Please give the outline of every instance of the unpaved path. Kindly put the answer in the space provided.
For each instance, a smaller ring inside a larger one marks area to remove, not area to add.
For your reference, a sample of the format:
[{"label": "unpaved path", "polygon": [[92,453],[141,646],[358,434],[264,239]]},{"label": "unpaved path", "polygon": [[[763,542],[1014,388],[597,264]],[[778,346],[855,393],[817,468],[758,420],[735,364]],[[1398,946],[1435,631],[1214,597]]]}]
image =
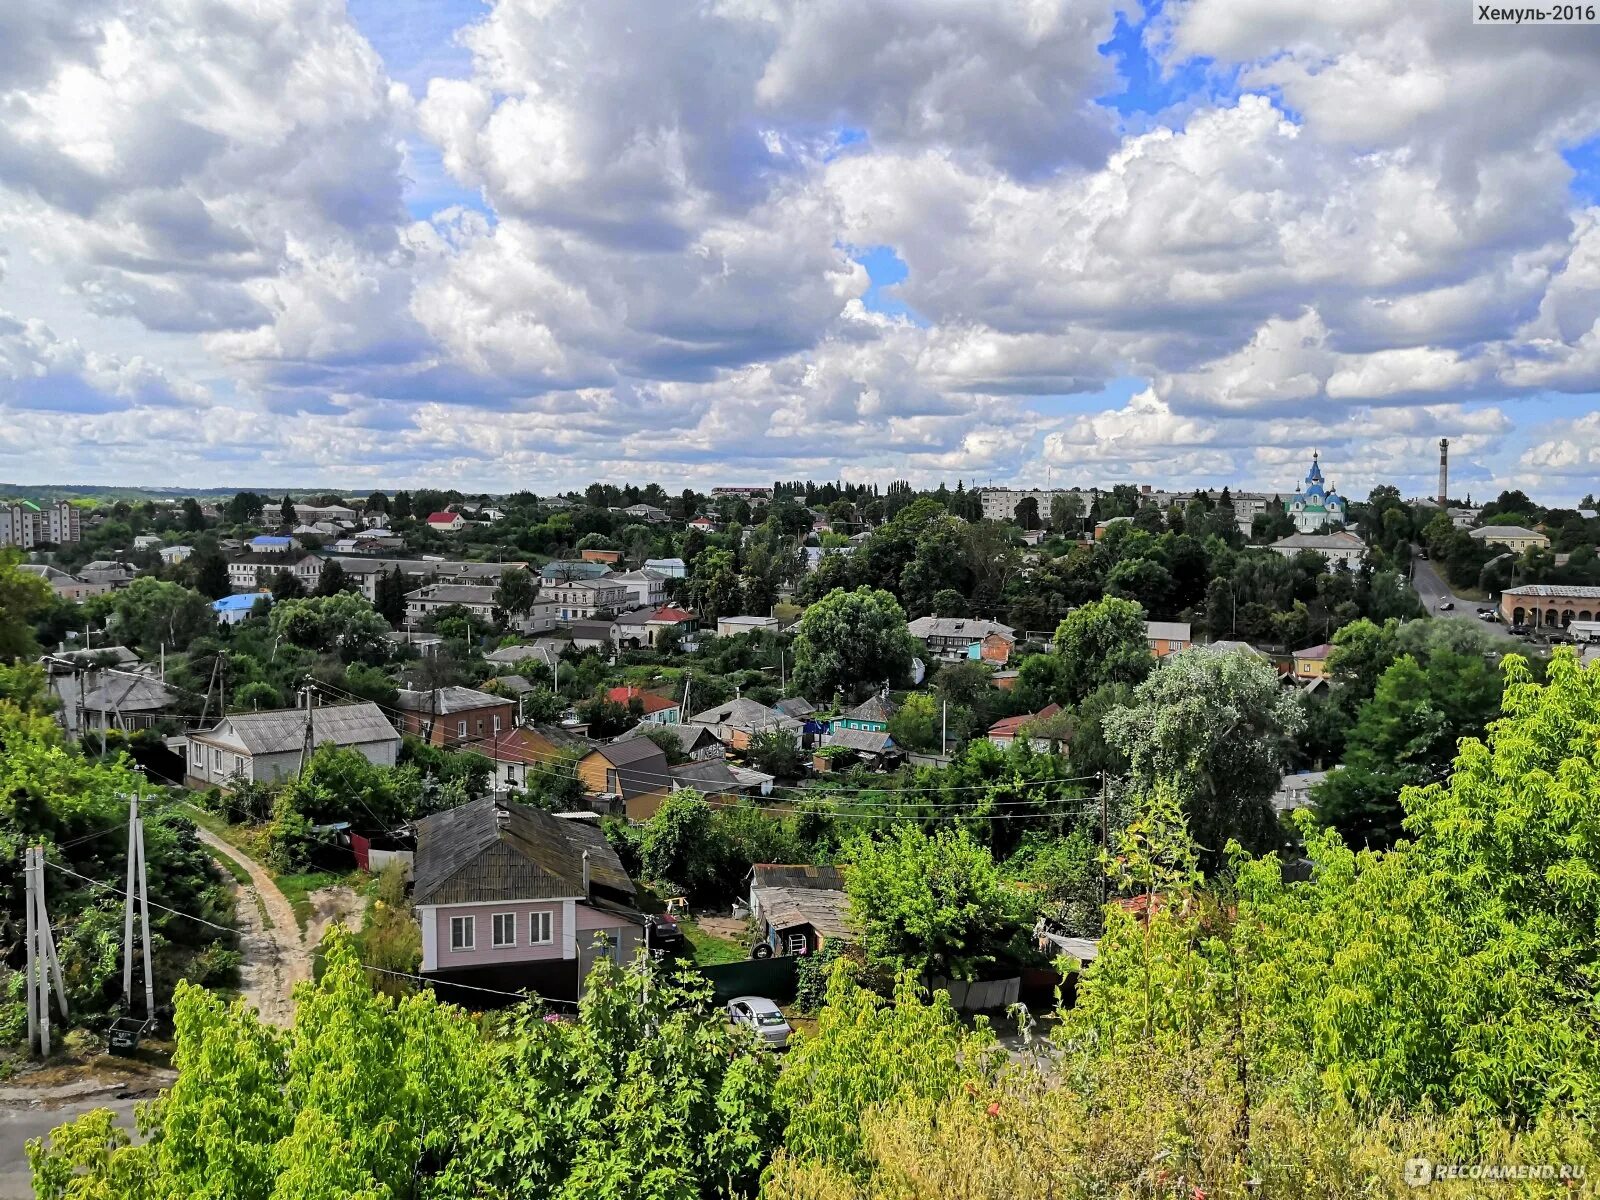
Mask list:
[{"label": "unpaved path", "polygon": [[236,884],[236,907],[241,940],[241,993],[268,1023],[284,1028],[292,1023],[293,1011],[292,989],[298,981],[311,979],[310,946],[304,941],[291,906],[265,869],[244,853],[202,827],[197,827],[198,836],[207,847],[244,867],[253,881],[249,888]]},{"label": "unpaved path", "polygon": [[314,951],[321,943],[325,933],[334,923],[342,923],[351,933],[361,930],[365,913],[363,899],[353,888],[337,885],[312,891],[309,896],[313,911],[304,936],[306,945]]}]

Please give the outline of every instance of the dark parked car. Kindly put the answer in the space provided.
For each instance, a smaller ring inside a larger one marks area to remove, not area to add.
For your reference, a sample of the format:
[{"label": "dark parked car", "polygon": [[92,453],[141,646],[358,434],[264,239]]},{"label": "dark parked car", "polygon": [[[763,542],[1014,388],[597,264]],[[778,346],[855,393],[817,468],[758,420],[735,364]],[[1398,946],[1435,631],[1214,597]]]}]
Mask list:
[{"label": "dark parked car", "polygon": [[1446,600],[1438,605],[1438,611],[1453,611],[1455,607],[1454,602]]},{"label": "dark parked car", "polygon": [[1530,631],[1526,625],[1520,624],[1514,624],[1509,627],[1509,632],[1514,636],[1524,637],[1528,635]]},{"label": "dark parked car", "polygon": [[646,938],[649,949],[675,951],[685,947],[686,937],[676,918],[669,914],[654,914],[647,918]]}]

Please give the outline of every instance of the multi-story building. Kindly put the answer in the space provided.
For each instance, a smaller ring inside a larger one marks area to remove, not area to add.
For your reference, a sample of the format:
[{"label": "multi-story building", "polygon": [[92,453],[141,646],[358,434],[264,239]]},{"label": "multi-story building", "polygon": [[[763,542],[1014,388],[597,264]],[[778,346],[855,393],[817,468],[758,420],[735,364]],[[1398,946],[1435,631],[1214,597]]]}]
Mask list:
[{"label": "multi-story building", "polygon": [[402,732],[420,737],[436,746],[482,745],[516,725],[517,702],[510,698],[494,695],[463,686],[450,686],[427,691],[401,690],[395,703],[402,712]]},{"label": "multi-story building", "polygon": [[541,590],[541,597],[555,602],[558,612],[558,619],[564,622],[591,618],[602,611],[613,612],[629,607],[629,589],[613,577],[595,579],[573,579],[545,584]]},{"label": "multi-story building", "polygon": [[44,508],[32,502],[24,501],[0,507],[0,545],[29,549],[42,544],[63,545],[81,541],[81,512],[64,499]]},{"label": "multi-story building", "polygon": [[377,579],[398,569],[406,581],[408,591],[428,582],[448,582],[497,586],[504,571],[527,567],[525,560],[495,563],[454,561],[439,559],[410,559],[367,557],[347,557],[337,554],[334,560],[339,562],[347,577],[358,582],[361,593],[370,601],[377,601]]},{"label": "multi-story building", "polygon": [[424,586],[407,593],[406,620],[410,623],[417,623],[440,610],[454,606],[463,607],[482,620],[493,623],[503,618],[505,624],[524,633],[539,633],[554,629],[557,623],[558,604],[544,598],[534,600],[528,612],[515,614],[505,613],[499,608],[496,598],[498,587],[486,584],[437,583]]}]

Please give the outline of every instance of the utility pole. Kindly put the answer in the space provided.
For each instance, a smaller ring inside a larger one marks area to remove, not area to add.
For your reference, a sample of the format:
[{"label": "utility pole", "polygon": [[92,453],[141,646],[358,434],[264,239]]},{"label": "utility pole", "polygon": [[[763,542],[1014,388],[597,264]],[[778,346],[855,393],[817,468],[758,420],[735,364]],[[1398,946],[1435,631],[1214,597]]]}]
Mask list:
[{"label": "utility pole", "polygon": [[947,728],[948,702],[947,698],[942,702],[941,713],[941,757],[947,756]]},{"label": "utility pole", "polygon": [[45,852],[42,846],[26,847],[24,868],[27,936],[25,993],[27,1002],[30,1049],[37,1048],[40,1058],[47,1058],[50,1052],[49,998],[52,980],[60,1013],[64,1018],[69,1014],[64,984],[47,909],[45,893]]},{"label": "utility pole", "polygon": [[[1108,805],[1105,773],[1101,771],[1100,776],[1100,823],[1101,841],[1103,854],[1109,855],[1108,832]],[[1107,876],[1105,870],[1102,870],[1100,884],[1102,909],[1107,901]]]},{"label": "utility pole", "polygon": [[146,1020],[153,1016],[154,1002],[154,986],[151,958],[151,941],[149,923],[148,878],[142,817],[138,813],[138,797],[136,793],[130,797],[127,883],[125,897],[123,979],[123,1002],[127,1013],[132,1013],[135,908],[139,913],[139,940],[142,953]]},{"label": "utility pole", "polygon": [[303,773],[314,743],[313,714],[311,704],[311,695],[312,689],[308,684],[301,687],[301,695],[305,710],[305,723],[302,744],[300,750],[299,762],[296,773],[297,777]]}]

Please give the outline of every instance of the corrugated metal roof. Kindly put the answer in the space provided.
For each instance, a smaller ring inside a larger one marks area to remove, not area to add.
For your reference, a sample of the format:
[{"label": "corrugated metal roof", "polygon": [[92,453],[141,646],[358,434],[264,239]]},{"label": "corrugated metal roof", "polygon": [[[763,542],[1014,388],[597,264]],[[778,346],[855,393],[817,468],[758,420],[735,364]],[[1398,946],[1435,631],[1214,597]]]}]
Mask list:
[{"label": "corrugated metal roof", "polygon": [[420,905],[583,896],[583,853],[588,850],[591,884],[630,897],[636,889],[600,829],[583,822],[560,820],[550,814],[515,803],[484,798],[418,820],[414,899]]},{"label": "corrugated metal roof", "polygon": [[[304,744],[307,709],[287,709],[253,713],[243,713],[227,717],[211,730],[191,736],[204,741],[230,730],[250,755],[283,753],[298,749]],[[313,746],[328,743],[344,746],[401,740],[399,735],[375,703],[362,702],[353,704],[321,706],[310,709]]]},{"label": "corrugated metal roof", "polygon": [[512,703],[508,698],[461,686],[437,688],[431,697],[428,691],[401,690],[396,701],[398,707],[410,711],[434,715],[443,715]]}]

